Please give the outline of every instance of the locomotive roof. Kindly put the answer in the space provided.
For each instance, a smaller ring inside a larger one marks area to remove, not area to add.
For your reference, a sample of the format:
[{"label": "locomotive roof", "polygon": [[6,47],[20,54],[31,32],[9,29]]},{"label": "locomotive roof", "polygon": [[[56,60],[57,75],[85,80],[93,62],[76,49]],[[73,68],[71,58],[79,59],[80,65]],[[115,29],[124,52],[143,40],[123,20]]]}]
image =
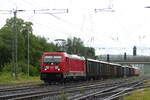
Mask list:
[{"label": "locomotive roof", "polygon": [[85,60],[85,58],[81,56],[76,55],[72,55],[68,54],[66,55],[70,58],[81,60]]},{"label": "locomotive roof", "polygon": [[69,54],[65,52],[48,52],[43,54],[55,54],[53,55],[58,54],[62,54],[67,57],[80,60],[85,60],[85,58],[84,57],[73,54]]}]

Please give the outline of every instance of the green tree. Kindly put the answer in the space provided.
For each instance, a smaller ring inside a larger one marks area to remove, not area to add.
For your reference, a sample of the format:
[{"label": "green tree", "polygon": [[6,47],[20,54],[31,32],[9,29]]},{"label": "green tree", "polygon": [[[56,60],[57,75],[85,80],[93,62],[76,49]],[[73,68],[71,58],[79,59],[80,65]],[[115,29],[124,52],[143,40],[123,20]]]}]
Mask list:
[{"label": "green tree", "polygon": [[[2,69],[5,65],[5,67],[11,66],[13,67],[13,63],[15,48],[15,42],[16,36],[17,34],[18,45],[17,43],[18,49],[18,69],[17,67],[18,72],[20,71],[26,73],[25,67],[25,65],[27,70],[28,51],[28,35],[29,37],[29,42],[30,48],[29,47],[30,54],[29,52],[30,58],[30,66],[32,66],[32,70],[35,70],[35,72],[40,71],[41,63],[41,57],[44,52],[53,52],[57,50],[57,46],[56,46],[52,43],[48,43],[46,39],[43,37],[35,36],[33,33],[32,25],[34,25],[30,22],[27,22],[19,18],[16,18],[15,20],[16,24],[14,24],[14,18],[12,18],[6,20],[6,24],[0,29],[0,58],[1,56],[0,65],[0,71],[2,71]],[[4,68],[7,69],[8,71],[8,68]],[[12,67],[8,67],[10,68]]]},{"label": "green tree", "polygon": [[85,47],[83,41],[79,38],[74,37],[72,38],[68,38],[66,42],[66,46],[64,47],[66,47],[66,51],[70,53],[77,54],[81,56],[83,56],[89,58],[95,58],[95,49],[91,47]]}]

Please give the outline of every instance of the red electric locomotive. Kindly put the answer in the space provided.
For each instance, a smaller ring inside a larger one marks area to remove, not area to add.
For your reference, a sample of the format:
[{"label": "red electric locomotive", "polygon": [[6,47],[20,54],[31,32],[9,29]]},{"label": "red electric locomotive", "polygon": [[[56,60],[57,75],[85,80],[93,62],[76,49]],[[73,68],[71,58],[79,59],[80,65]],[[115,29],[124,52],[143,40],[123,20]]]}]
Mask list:
[{"label": "red electric locomotive", "polygon": [[71,55],[63,52],[57,52],[55,53],[44,53],[42,57],[42,63],[41,76],[41,80],[44,80],[45,82],[60,81],[64,81],[65,79],[76,78],[84,77],[86,74],[86,70],[85,59],[86,58],[75,55]]}]

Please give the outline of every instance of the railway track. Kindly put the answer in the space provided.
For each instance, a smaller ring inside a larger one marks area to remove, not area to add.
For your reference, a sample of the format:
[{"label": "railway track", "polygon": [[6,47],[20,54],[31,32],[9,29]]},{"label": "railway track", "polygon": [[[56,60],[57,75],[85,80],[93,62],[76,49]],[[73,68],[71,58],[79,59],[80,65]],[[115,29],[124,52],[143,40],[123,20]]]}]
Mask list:
[{"label": "railway track", "polygon": [[[50,99],[56,99],[56,100],[64,97],[71,100],[75,99],[78,100],[82,99],[85,100],[91,98],[99,98],[105,95],[107,95],[106,97],[108,97],[118,93],[118,96],[120,91],[120,95],[123,89],[127,89],[126,86],[130,86],[131,84],[135,85],[132,80],[134,79],[130,78],[127,78],[129,79],[123,79],[119,80],[109,81],[104,82],[98,81],[86,82],[70,84],[58,85],[45,85],[25,87],[21,87],[14,89],[16,88],[8,89],[0,89],[0,100],[10,99],[17,100],[27,100],[34,99],[42,99],[44,100],[45,98]],[[130,82],[130,84],[128,83],[125,82]],[[119,88],[120,86],[120,90]]]},{"label": "railway track", "polygon": [[130,84],[131,86],[135,84],[140,84],[136,82],[138,81],[135,82],[127,83],[123,84],[125,83],[119,85],[105,88],[102,90],[100,89],[99,91],[95,92],[94,91],[91,93],[87,93],[86,95],[86,93],[82,95],[76,96],[72,97],[74,98],[69,98],[69,100],[74,100],[72,99],[77,100],[88,100],[86,99],[91,100],[95,99],[108,100],[112,100],[109,98],[112,98],[114,94],[115,95],[119,94],[126,90],[127,90],[131,89],[129,87]]},{"label": "railway track", "polygon": [[[25,87],[13,88],[1,89],[0,92],[0,99],[24,99],[31,98],[29,99],[36,97],[34,98],[45,96],[51,95],[49,96],[58,95],[62,93],[62,90],[67,93],[69,92],[70,94],[70,92],[79,91],[83,88],[89,89],[93,88],[97,88],[97,87],[101,88],[107,86],[109,86],[113,81],[112,82],[108,81],[106,82],[96,81],[92,82],[94,81],[87,83],[88,82],[78,83],[72,84],[68,86],[68,84],[63,85],[65,86],[59,85],[61,86],[57,85],[43,86],[39,85],[41,86]],[[120,82],[122,81],[118,81],[115,83]],[[77,88],[74,88],[75,87]]]},{"label": "railway track", "polygon": [[3,83],[0,84],[0,89],[3,88],[13,87],[20,86],[26,86],[31,85],[44,83],[41,81],[31,81],[29,82],[16,82],[18,83],[14,82],[3,84],[5,83],[1,84]]},{"label": "railway track", "polygon": [[146,88],[142,86],[143,83],[147,81],[148,80],[142,80],[142,81],[134,84],[129,87],[124,88],[117,92],[111,95],[110,95],[103,100],[113,100],[119,98],[123,98],[123,96],[124,96],[131,93],[135,90],[137,89],[141,89]]},{"label": "railway track", "polygon": [[129,93],[134,90],[142,87],[140,85],[144,83],[144,82],[148,80],[146,79],[140,79],[142,80],[138,80],[130,82],[123,83],[116,86],[109,87],[102,90],[100,88],[99,91],[91,91],[90,93],[86,93],[78,95],[71,97],[69,97],[69,100],[114,100],[114,99],[116,100],[116,98],[120,98],[121,97],[125,94]]}]

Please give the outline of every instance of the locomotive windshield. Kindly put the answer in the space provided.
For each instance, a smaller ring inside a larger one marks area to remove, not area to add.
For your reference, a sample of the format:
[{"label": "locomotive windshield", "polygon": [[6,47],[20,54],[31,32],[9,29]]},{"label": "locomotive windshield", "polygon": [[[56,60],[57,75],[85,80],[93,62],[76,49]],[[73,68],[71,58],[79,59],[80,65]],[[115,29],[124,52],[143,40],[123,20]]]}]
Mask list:
[{"label": "locomotive windshield", "polygon": [[44,59],[44,64],[55,65],[57,65],[61,63],[61,61],[62,57],[60,56],[45,56]]}]

